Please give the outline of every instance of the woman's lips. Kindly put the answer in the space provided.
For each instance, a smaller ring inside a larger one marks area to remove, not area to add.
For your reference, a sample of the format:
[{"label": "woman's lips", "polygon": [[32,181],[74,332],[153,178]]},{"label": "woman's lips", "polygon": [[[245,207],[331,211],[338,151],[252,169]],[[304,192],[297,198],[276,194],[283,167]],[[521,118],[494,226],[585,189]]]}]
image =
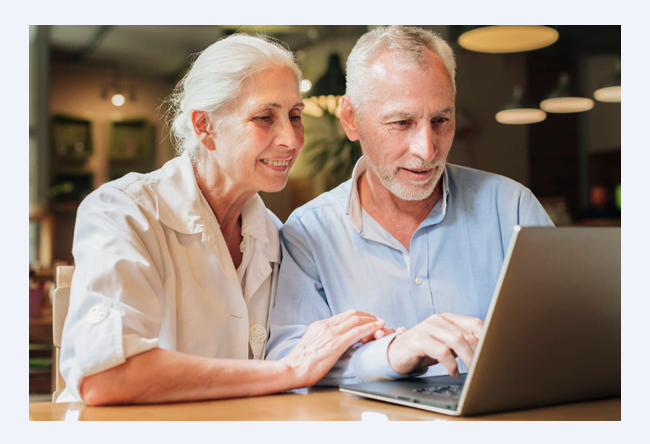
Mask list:
[{"label": "woman's lips", "polygon": [[289,168],[291,162],[291,158],[287,159],[280,160],[268,159],[260,159],[261,163],[268,168],[274,171],[282,172],[286,172]]}]

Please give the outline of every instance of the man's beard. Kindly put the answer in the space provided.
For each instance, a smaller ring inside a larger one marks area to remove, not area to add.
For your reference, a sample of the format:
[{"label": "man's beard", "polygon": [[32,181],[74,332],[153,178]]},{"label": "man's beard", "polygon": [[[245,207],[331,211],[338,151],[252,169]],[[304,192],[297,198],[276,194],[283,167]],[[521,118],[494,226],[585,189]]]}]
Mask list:
[{"label": "man's beard", "polygon": [[[379,168],[367,155],[366,160],[369,166],[379,178],[383,186],[400,199],[408,201],[420,201],[428,198],[434,191],[444,171],[444,167],[446,162],[446,158],[430,162],[414,162],[408,165],[396,164]],[[400,182],[397,176],[400,168],[415,170],[423,170],[434,169],[432,177],[427,181],[423,183],[414,182],[406,179],[407,184]]]}]

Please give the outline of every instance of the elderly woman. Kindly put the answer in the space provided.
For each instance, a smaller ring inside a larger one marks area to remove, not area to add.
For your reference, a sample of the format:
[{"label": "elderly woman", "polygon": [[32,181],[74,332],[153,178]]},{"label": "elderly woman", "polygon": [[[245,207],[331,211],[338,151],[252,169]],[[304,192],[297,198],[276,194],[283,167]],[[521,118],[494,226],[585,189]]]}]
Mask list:
[{"label": "elderly woman", "polygon": [[384,336],[383,321],[365,313],[351,311],[313,324],[292,353],[280,361],[264,361],[268,322],[280,259],[279,220],[266,209],[257,191],[274,192],[284,188],[291,168],[303,146],[302,104],[298,86],[302,75],[289,51],[263,38],[238,35],[217,41],[200,55],[172,97],[175,113],[173,130],[182,154],[150,174],[131,174],[98,188],[79,206],[73,249],[76,267],[72,281],[70,306],[63,333],[60,368],[68,386],[58,401],[81,400],[91,405],[166,402],[260,395],[312,385],[325,375],[347,349],[359,341]]}]

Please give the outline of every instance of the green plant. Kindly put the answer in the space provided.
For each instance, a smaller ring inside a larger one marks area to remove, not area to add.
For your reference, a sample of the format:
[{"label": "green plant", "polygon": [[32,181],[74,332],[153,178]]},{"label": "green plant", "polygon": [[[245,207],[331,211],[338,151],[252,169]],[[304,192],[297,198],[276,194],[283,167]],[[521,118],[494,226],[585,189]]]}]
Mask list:
[{"label": "green plant", "polygon": [[362,155],[361,147],[359,141],[351,142],[346,135],[340,135],[338,118],[326,110],[321,118],[328,120],[330,130],[328,135],[315,139],[306,146],[305,149],[309,157],[309,164],[314,175],[319,174],[321,171],[325,171],[326,177],[326,189],[330,190],[334,188],[351,177],[355,164]]}]

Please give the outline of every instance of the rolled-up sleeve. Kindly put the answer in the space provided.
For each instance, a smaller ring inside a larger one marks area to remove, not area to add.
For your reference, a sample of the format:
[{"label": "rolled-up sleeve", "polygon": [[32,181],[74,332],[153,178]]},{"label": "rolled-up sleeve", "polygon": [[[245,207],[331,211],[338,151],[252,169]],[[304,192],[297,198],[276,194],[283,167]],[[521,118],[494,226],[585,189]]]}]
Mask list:
[{"label": "rolled-up sleeve", "polygon": [[163,293],[161,247],[155,229],[139,205],[129,196],[119,189],[111,186],[103,186],[83,201],[78,210],[73,246],[75,269],[72,280],[69,311],[65,321],[62,338],[60,369],[68,390],[73,397],[80,401],[79,385],[84,377],[107,370],[125,362],[129,357],[158,347],[158,339],[161,322],[161,308],[164,301]]}]

